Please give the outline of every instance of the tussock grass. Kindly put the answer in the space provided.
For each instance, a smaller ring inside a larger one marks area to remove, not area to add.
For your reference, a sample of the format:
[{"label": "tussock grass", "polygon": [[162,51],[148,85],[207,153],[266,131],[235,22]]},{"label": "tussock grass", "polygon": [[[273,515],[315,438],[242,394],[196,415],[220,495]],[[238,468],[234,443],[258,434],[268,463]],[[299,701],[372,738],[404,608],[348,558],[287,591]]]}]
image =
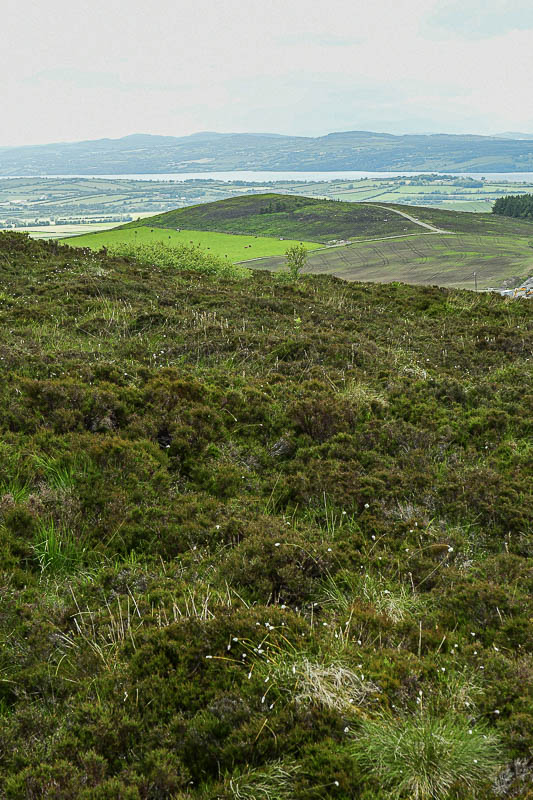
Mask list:
[{"label": "tussock grass", "polygon": [[86,563],[86,549],[71,531],[59,527],[51,520],[42,522],[37,529],[33,546],[34,552],[42,573],[48,575],[71,574],[83,568]]},{"label": "tussock grass", "polygon": [[478,792],[488,785],[500,765],[500,749],[497,737],[481,726],[472,728],[468,720],[453,712],[437,717],[426,711],[403,718],[384,717],[376,720],[362,720],[351,746],[351,753],[360,768],[372,776],[391,798],[409,798],[413,800],[447,800],[451,797],[482,797]]},{"label": "tussock grass", "polygon": [[27,500],[30,494],[31,489],[29,483],[23,481],[18,478],[11,480],[7,480],[0,483],[0,504],[4,499],[9,500],[17,504],[21,503]]},{"label": "tussock grass", "polygon": [[427,597],[416,592],[410,584],[397,582],[381,577],[375,577],[369,574],[361,576],[343,576],[339,578],[327,577],[323,584],[319,600],[323,605],[339,613],[348,614],[356,603],[363,601],[373,606],[376,612],[389,618],[392,622],[397,623],[410,616],[414,616],[424,613],[429,605]]},{"label": "tussock grass", "polygon": [[352,401],[356,406],[363,407],[369,407],[381,410],[385,410],[389,404],[383,393],[377,391],[371,387],[359,381],[352,380],[348,380],[341,392],[346,397]]},{"label": "tussock grass", "polygon": [[87,469],[87,465],[85,459],[81,456],[77,456],[74,463],[65,463],[58,459],[45,455],[35,455],[33,458],[35,466],[43,473],[46,480],[51,488],[66,491],[73,489],[76,484],[78,479],[83,476]]}]

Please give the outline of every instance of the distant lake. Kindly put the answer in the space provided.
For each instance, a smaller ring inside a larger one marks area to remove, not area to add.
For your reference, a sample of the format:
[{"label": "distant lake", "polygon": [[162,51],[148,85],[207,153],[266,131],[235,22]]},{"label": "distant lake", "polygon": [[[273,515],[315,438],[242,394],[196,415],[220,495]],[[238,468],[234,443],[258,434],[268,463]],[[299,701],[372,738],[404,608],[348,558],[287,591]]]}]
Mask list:
[{"label": "distant lake", "polygon": [[414,177],[420,175],[449,175],[459,177],[470,177],[478,180],[484,177],[489,182],[509,181],[515,183],[524,182],[533,184],[533,172],[507,173],[473,172],[447,172],[399,171],[384,172],[362,171],[294,171],[286,172],[264,171],[251,171],[232,171],[177,173],[149,174],[100,174],[82,175],[78,174],[64,175],[0,176],[2,178],[23,178],[78,179],[82,178],[91,179],[97,178],[114,180],[167,181],[183,182],[189,180],[211,180],[225,182],[265,183],[282,181],[309,182],[343,180],[356,180],[366,178]]}]

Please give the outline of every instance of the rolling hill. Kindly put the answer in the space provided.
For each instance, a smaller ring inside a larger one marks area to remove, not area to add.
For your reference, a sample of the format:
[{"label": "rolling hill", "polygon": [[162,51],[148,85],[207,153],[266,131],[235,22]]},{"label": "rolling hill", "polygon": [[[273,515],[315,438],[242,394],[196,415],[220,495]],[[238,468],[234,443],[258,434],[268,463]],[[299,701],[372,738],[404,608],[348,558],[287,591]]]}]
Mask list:
[{"label": "rolling hill", "polygon": [[[533,273],[533,223],[486,213],[465,213],[420,207],[380,204],[353,203],[288,195],[247,195],[175,210],[134,222],[106,232],[85,235],[67,240],[70,245],[97,249],[134,241],[147,243],[161,240],[173,245],[192,243],[255,269],[279,270],[285,267],[284,251],[294,242],[304,241],[309,253],[306,271],[330,274],[348,280],[387,282],[396,281],[468,288],[485,288],[499,286],[506,281],[517,282]],[[347,240],[352,244],[325,248],[318,245]]]},{"label": "rolling hill", "polygon": [[238,234],[248,234],[306,240],[318,242],[405,233],[418,231],[419,227],[411,221],[378,206],[339,201],[278,194],[242,195],[241,196],[179,209],[133,222],[121,227],[180,228]]},{"label": "rolling hill", "polygon": [[306,170],[439,171],[502,172],[533,171],[533,141],[529,140],[472,135],[396,135],[364,131],[335,132],[318,138],[269,134],[206,133],[183,137],[158,136],[139,134],[113,139],[8,148],[0,151],[0,175],[34,175],[161,173],[203,172],[226,170],[302,171]]},{"label": "rolling hill", "polygon": [[[485,213],[465,213],[420,207],[380,204],[361,204],[277,195],[241,197],[178,210],[142,220],[141,226],[173,227],[182,223],[209,230],[245,231],[267,235],[280,233],[323,242],[334,239],[349,239],[353,245],[310,252],[306,269],[311,272],[332,274],[347,280],[392,281],[473,288],[475,271],[479,288],[498,286],[507,280],[528,277],[533,271],[533,223]],[[285,266],[282,253],[247,265],[254,268],[279,270]],[[447,233],[431,232],[417,223],[432,226]]]}]

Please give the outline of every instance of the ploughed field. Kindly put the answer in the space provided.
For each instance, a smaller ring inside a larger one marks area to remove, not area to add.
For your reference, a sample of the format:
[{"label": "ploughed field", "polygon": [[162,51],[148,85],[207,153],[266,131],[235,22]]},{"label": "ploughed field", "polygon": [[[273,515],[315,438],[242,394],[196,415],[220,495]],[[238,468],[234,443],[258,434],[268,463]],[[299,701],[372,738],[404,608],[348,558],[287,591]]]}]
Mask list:
[{"label": "ploughed field", "polygon": [[340,800],[527,798],[533,790],[530,760],[533,744],[533,569],[532,422],[533,306],[487,294],[425,286],[345,282],[324,274],[291,277],[238,268],[195,248],[179,250],[179,262],[132,255],[122,258],[3,232],[0,242],[0,796],[9,800],[156,800],[271,799]]},{"label": "ploughed field", "polygon": [[[309,255],[305,271],[312,273],[327,273],[347,280],[382,282],[400,281],[415,284],[433,284],[471,289],[475,286],[474,272],[476,273],[478,289],[499,286],[503,281],[514,276],[520,278],[533,273],[533,242],[523,237],[457,233],[452,235],[424,234],[395,239],[360,242],[347,246],[320,250]],[[285,257],[271,257],[249,265],[257,269],[278,270],[285,268]]]}]

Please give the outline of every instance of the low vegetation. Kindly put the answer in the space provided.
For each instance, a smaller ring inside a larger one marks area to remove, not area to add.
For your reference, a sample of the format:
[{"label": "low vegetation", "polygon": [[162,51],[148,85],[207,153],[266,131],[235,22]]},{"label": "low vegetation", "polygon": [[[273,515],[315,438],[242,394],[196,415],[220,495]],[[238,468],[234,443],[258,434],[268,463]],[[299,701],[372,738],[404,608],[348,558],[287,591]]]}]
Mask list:
[{"label": "low vegetation", "polygon": [[169,269],[196,271],[203,274],[221,277],[245,278],[250,275],[250,271],[245,268],[235,265],[228,259],[212,254],[207,254],[200,246],[188,245],[171,246],[161,241],[143,243],[135,241],[123,242],[111,242],[107,250],[111,257],[133,260],[148,267],[157,267]]},{"label": "low vegetation", "polygon": [[222,800],[384,800],[391,798],[487,800],[530,797],[533,790],[532,538],[533,512],[531,481],[533,306],[487,294],[397,284],[348,283],[331,277],[302,275],[291,281],[258,271],[247,276],[216,268],[199,252],[184,253],[181,261],[77,249],[3,232],[0,244],[0,796],[10,800]]}]

